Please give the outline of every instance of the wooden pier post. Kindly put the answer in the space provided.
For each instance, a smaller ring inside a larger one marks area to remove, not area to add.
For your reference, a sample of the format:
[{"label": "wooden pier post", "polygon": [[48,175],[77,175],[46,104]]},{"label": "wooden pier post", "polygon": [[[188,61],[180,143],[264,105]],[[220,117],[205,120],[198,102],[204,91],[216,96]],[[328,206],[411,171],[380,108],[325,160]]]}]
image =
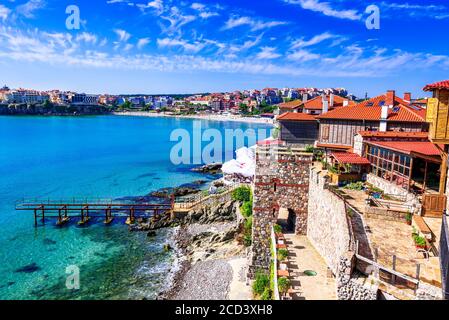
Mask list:
[{"label": "wooden pier post", "polygon": [[42,212],[42,221],[44,225],[45,223],[45,208],[42,204],[41,208]]},{"label": "wooden pier post", "polygon": [[62,217],[61,213],[62,209],[60,207],[58,210],[58,223],[56,224],[61,225],[62,223]]},{"label": "wooden pier post", "polygon": [[35,227],[37,227],[37,210],[35,207],[34,212],[34,217]]}]

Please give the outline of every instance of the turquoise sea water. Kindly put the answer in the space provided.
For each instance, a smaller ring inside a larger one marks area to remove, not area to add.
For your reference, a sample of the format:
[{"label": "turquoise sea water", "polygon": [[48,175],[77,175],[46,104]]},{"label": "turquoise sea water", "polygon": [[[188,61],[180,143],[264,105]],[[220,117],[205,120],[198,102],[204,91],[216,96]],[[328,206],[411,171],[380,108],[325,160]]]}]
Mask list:
[{"label": "turquoise sea water", "polygon": [[[22,198],[67,198],[76,197],[111,198],[142,196],[160,188],[176,186],[196,180],[214,178],[191,172],[189,166],[174,166],[170,160],[170,150],[176,142],[170,142],[170,133],[177,128],[183,128],[191,132],[194,120],[185,119],[101,116],[92,117],[4,117],[0,118],[0,229],[0,299],[127,299],[154,298],[157,291],[167,284],[167,276],[173,267],[174,259],[171,253],[163,253],[162,246],[166,242],[168,230],[159,232],[155,239],[147,238],[145,233],[130,233],[122,221],[106,227],[100,221],[82,229],[74,225],[58,229],[51,221],[35,229],[32,213],[13,210],[15,201]],[[226,129],[268,128],[264,125],[227,122],[201,121],[202,128],[214,128],[222,132]],[[80,270],[80,290],[70,290],[66,288],[66,267],[76,265]],[[225,152],[229,155],[234,151],[228,148]]]}]

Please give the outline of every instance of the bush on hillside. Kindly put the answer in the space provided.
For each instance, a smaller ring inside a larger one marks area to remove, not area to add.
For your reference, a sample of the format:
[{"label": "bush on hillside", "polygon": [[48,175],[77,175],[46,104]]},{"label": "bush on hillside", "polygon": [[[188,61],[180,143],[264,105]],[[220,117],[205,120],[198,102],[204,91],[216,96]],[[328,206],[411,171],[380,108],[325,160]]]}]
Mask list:
[{"label": "bush on hillside", "polygon": [[243,202],[252,200],[251,199],[251,190],[249,187],[245,186],[240,186],[242,187],[239,187],[232,192],[232,199],[236,201],[241,201]]}]

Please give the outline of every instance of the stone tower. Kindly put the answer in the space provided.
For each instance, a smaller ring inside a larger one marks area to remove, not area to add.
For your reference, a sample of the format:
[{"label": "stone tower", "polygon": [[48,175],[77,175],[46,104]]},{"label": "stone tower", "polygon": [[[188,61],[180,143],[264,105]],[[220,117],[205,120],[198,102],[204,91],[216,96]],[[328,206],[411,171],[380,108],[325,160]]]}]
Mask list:
[{"label": "stone tower", "polygon": [[306,234],[307,230],[307,214],[309,181],[310,167],[312,163],[312,153],[306,153],[301,149],[297,149],[282,147],[258,147],[256,153],[256,167],[253,208],[252,254],[252,263],[250,267],[250,276],[260,269],[268,270],[270,263],[271,228],[276,221],[278,216],[279,208],[285,208],[295,213],[295,232],[298,234]]}]

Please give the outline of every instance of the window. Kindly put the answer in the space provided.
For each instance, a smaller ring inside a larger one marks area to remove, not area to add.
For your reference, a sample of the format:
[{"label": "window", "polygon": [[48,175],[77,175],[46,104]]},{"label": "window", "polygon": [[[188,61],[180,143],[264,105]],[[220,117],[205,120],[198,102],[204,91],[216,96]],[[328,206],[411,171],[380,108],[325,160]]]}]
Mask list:
[{"label": "window", "polygon": [[411,159],[409,156],[385,149],[373,146],[369,146],[368,149],[367,158],[371,164],[373,174],[384,179],[392,182],[404,188],[408,187],[409,182]]},{"label": "window", "polygon": [[322,128],[322,139],[324,140],[328,140],[329,138],[329,125],[324,125]]}]

